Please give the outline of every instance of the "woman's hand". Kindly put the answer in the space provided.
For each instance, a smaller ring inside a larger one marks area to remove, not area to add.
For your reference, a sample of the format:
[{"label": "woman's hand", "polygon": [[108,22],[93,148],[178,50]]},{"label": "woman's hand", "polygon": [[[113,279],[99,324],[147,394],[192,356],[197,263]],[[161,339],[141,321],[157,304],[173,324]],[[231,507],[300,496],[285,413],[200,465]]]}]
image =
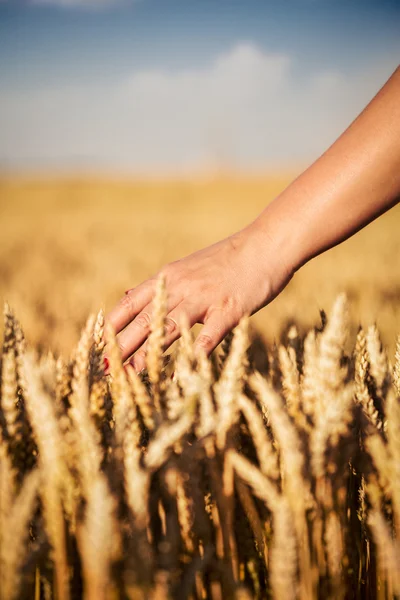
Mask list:
[{"label": "woman's hand", "polygon": [[[244,315],[251,315],[272,300],[289,281],[293,273],[312,258],[349,237],[400,200],[400,66],[363,112],[327,151],[266,208],[253,223],[235,235],[163,268],[160,274],[165,278],[168,296],[168,315],[166,323],[166,348],[178,338],[181,315],[185,315],[189,325],[203,322],[204,326],[196,341],[196,346],[202,348],[209,354]],[[149,333],[152,308],[151,304],[155,289],[156,275],[127,293],[107,318],[117,333],[123,361],[134,354],[133,365],[140,371],[145,365],[146,340]]]},{"label": "woman's hand", "polygon": [[245,229],[213,245],[166,266],[153,277],[127,292],[106,318],[118,335],[117,339],[124,361],[133,355],[131,362],[138,372],[145,367],[146,341],[149,334],[152,315],[152,301],[158,276],[164,275],[168,297],[165,350],[180,336],[179,325],[183,316],[190,326],[199,323],[205,324],[195,342],[195,348],[201,348],[208,354],[217,346],[228,332],[239,323],[242,316],[252,314],[272,300],[291,278],[292,273],[282,261],[282,256],[272,239],[252,224]]}]

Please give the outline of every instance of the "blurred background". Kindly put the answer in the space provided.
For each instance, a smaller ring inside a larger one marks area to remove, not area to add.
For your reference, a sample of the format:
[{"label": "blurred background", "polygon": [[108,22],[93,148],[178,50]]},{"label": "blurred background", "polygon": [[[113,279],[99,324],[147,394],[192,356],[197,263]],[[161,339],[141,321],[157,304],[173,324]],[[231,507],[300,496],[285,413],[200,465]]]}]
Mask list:
[{"label": "blurred background", "polygon": [[[247,224],[305,167],[318,157],[352,121],[395,70],[400,58],[400,1],[379,0],[0,0],[0,300],[11,303],[31,343],[69,353],[88,314],[103,307],[107,310],[130,288],[156,272],[162,265],[224,237]],[[301,329],[317,322],[320,308],[329,308],[335,296],[344,289],[351,299],[354,325],[377,322],[390,348],[400,327],[400,211],[397,207],[343,245],[312,261],[298,273],[283,293],[252,320],[269,342],[275,340],[286,323],[296,319]]]}]

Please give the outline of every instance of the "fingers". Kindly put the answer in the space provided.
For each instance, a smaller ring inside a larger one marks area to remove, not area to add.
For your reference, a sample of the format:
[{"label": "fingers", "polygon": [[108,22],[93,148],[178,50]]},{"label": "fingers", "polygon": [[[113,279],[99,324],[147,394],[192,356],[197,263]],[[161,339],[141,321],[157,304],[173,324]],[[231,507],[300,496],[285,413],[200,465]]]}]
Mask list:
[{"label": "fingers", "polygon": [[120,349],[122,361],[124,361],[140,347],[147,338],[150,332],[151,322],[151,305],[147,304],[131,323],[121,332],[117,338],[118,345]]},{"label": "fingers", "polygon": [[224,338],[230,330],[234,328],[237,323],[237,321],[232,318],[227,318],[222,309],[215,309],[209,313],[204,322],[204,326],[195,341],[194,347],[195,353],[202,351],[208,356]]},{"label": "fingers", "polygon": [[[147,304],[131,323],[122,331],[118,337],[118,344],[120,349],[123,362],[136,351],[146,340],[151,330],[152,310],[151,304]],[[181,305],[179,309],[175,310],[176,302],[172,297],[168,299],[167,309],[169,312],[166,318],[165,329],[168,342],[168,346],[179,337],[179,330],[178,326],[179,320],[179,315],[183,312],[187,313],[184,306]]]},{"label": "fingers", "polygon": [[[165,325],[165,337],[164,350],[166,350],[181,336],[181,325],[184,317],[186,325],[190,328],[200,319],[200,315],[193,307],[186,303],[182,302],[174,309],[170,312],[166,318]],[[138,373],[146,367],[146,358],[148,346],[147,340],[136,353],[135,353],[130,362],[135,368]]]},{"label": "fingers", "polygon": [[[204,321],[204,326],[201,332],[195,341],[194,348],[196,352],[201,351],[208,355],[214,350],[227,334],[232,329],[237,325],[237,320],[232,317],[228,318],[221,308],[210,311]],[[179,325],[184,314],[188,326],[191,328],[194,324],[201,321],[201,315],[192,307],[182,302],[166,317],[166,333],[164,350],[168,349],[171,344],[179,338],[181,333]],[[138,373],[146,367],[146,358],[148,346],[147,340],[134,355],[129,363],[133,366]]]},{"label": "fingers", "polygon": [[112,326],[115,332],[118,333],[136,317],[153,298],[155,286],[155,280],[148,280],[135,288],[128,290],[120,301],[107,316],[106,319]]}]

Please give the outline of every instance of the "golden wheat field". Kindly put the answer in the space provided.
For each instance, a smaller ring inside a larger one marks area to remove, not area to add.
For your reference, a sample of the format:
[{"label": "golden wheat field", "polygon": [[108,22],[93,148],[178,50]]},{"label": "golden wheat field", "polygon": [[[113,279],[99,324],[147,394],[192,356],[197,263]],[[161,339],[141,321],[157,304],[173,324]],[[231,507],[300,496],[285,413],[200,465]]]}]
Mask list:
[{"label": "golden wheat field", "polygon": [[[169,356],[163,356],[166,292],[163,280],[158,279],[146,370],[140,374],[122,365],[113,332],[105,328],[103,307],[110,308],[126,289],[158,270],[162,264],[225,236],[249,221],[288,183],[288,176],[256,178],[232,177],[187,181],[133,182],[6,180],[1,181],[0,295],[4,308],[0,411],[0,600],[272,599],[276,600],[363,599],[394,600],[400,596],[400,341],[400,274],[396,268],[400,257],[400,210],[396,209],[340,247],[313,261],[297,274],[284,293],[254,319],[244,319],[210,358],[194,354],[192,333],[186,330]],[[106,339],[110,364],[109,374],[104,374],[103,357]]]},{"label": "golden wheat field", "polygon": [[[93,179],[0,178],[0,300],[9,302],[19,317],[30,342],[48,349],[70,353],[89,314],[103,307],[108,311],[126,290],[158,271],[161,266],[218,240],[236,231],[252,220],[293,179],[294,173],[271,176],[223,176],[181,180],[125,181]],[[279,337],[282,326],[294,320],[303,332],[315,323],[320,310],[330,306],[338,294],[344,291],[351,301],[353,335],[359,324],[377,323],[386,345],[393,351],[395,334],[400,322],[400,205],[345,243],[306,265],[277,299],[251,320],[270,344]]]}]

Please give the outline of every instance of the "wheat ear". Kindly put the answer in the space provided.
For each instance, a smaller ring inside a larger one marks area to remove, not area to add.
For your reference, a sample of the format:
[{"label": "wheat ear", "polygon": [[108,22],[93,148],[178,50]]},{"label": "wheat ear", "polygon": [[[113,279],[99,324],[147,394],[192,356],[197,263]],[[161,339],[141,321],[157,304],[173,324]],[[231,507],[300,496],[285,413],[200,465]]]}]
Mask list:
[{"label": "wheat ear", "polygon": [[384,384],[388,374],[388,362],[385,350],[384,351],[377,327],[374,325],[368,328],[366,337],[368,353],[370,360],[370,372],[375,381],[378,394],[381,394],[383,390]]},{"label": "wheat ear", "polygon": [[39,451],[39,465],[42,473],[41,498],[43,505],[45,522],[50,541],[53,547],[57,582],[57,592],[59,600],[67,600],[69,595],[67,558],[65,547],[65,541],[64,520],[62,508],[62,490],[69,480],[69,475],[63,457],[63,447],[60,432],[54,412],[53,402],[43,389],[40,379],[37,366],[35,366],[33,355],[29,353],[25,356],[24,365],[24,373],[27,384],[27,390],[24,389],[27,409]]},{"label": "wheat ear", "polygon": [[396,530],[400,532],[400,400],[391,388],[387,397],[386,405],[387,425],[387,433],[388,447],[391,457],[392,471],[391,476],[392,498],[394,512],[395,518]]},{"label": "wheat ear", "polygon": [[301,398],[300,377],[297,365],[295,352],[293,348],[285,348],[284,346],[280,346],[278,350],[280,367],[282,372],[282,387],[287,406],[288,412],[302,430],[309,432],[311,430],[307,420],[301,405]]},{"label": "wheat ear", "polygon": [[355,349],[355,393],[357,402],[362,406],[364,412],[371,423],[378,429],[382,428],[382,424],[372,398],[369,393],[367,383],[367,379],[369,375],[369,356],[367,348],[367,339],[362,327],[358,332]]},{"label": "wheat ear", "polygon": [[150,333],[147,344],[147,367],[150,381],[152,388],[154,405],[157,411],[161,411],[161,400],[160,377],[162,369],[162,358],[164,349],[165,335],[165,320],[167,312],[167,300],[165,279],[162,277],[158,277],[154,298],[152,305],[152,317],[150,329]]},{"label": "wheat ear", "polygon": [[225,362],[223,370],[220,379],[216,385],[216,397],[218,412],[218,427],[216,440],[218,448],[222,449],[225,445],[226,437],[229,430],[236,420],[238,415],[238,410],[235,400],[237,396],[242,390],[245,371],[245,363],[244,358],[249,345],[248,330],[248,326],[249,322],[248,317],[244,317],[239,324],[234,333],[229,355]]},{"label": "wheat ear", "polygon": [[369,516],[368,523],[372,531],[373,537],[378,550],[378,573],[386,583],[388,588],[387,598],[391,598],[400,594],[400,572],[399,568],[400,560],[400,549],[398,540],[394,540],[391,535],[387,522],[380,511],[373,509]]},{"label": "wheat ear", "polygon": [[100,474],[92,481],[86,497],[87,501],[84,523],[78,528],[77,537],[83,565],[84,593],[85,600],[106,600],[112,596],[112,592],[110,588],[111,578],[110,568],[114,561],[118,558],[120,550],[120,543],[115,518],[115,501],[109,490],[104,476]]},{"label": "wheat ear", "polygon": [[[19,494],[13,500],[7,511],[6,519],[2,519],[0,534],[0,579],[1,597],[10,600],[16,599],[20,590],[21,578],[21,568],[25,558],[27,541],[29,534],[29,521],[33,513],[39,482],[39,472],[35,470],[28,474],[24,480]],[[0,462],[0,476],[1,486],[10,485],[10,466],[4,465],[7,459],[3,458]]]},{"label": "wheat ear", "polygon": [[277,460],[277,453],[274,451],[271,440],[268,436],[260,411],[256,407],[247,397],[241,394],[238,399],[238,405],[246,419],[249,430],[253,440],[262,473],[271,478],[277,480],[279,476],[279,472]]},{"label": "wheat ear", "polygon": [[90,413],[99,428],[102,424],[106,411],[104,402],[107,391],[107,385],[104,376],[104,372],[103,355],[105,344],[104,330],[105,326],[103,310],[100,310],[95,320],[93,334],[93,344],[90,363],[90,394],[89,399],[90,409]]}]

